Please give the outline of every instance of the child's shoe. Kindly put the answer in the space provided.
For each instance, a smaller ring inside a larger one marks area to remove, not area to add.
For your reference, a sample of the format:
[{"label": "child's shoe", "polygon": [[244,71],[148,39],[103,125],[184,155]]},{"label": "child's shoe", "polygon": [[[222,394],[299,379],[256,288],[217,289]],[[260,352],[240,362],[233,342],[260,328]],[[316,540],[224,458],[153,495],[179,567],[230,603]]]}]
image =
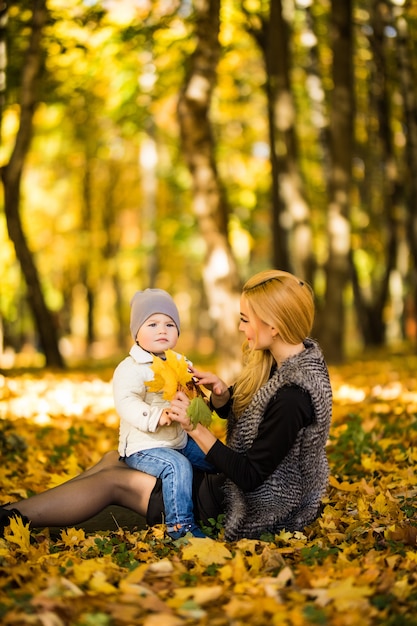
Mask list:
[{"label": "child's shoe", "polygon": [[183,526],[176,530],[168,530],[168,534],[173,540],[179,539],[183,537],[187,534],[191,534],[193,537],[204,538],[208,538],[196,524],[188,524]]},{"label": "child's shoe", "polygon": [[7,509],[3,506],[0,506],[0,537],[4,536],[4,530],[10,523],[11,518],[16,517],[21,517],[23,524],[28,524],[29,520],[26,516],[22,515],[16,508],[11,509]]}]

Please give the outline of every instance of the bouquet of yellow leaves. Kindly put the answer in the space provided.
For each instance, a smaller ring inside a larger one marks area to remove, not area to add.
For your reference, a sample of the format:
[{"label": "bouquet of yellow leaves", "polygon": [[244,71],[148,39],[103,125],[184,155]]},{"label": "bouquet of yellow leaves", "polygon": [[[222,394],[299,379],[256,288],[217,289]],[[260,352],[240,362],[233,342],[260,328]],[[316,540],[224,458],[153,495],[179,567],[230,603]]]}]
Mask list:
[{"label": "bouquet of yellow leaves", "polygon": [[194,383],[192,374],[189,370],[189,366],[183,354],[179,359],[177,354],[171,350],[167,350],[165,354],[166,359],[155,358],[151,368],[154,373],[154,379],[145,383],[150,392],[162,392],[164,399],[169,401],[173,399],[177,391],[183,391],[191,401],[187,411],[189,417],[194,428],[200,423],[209,428],[212,420],[212,412],[209,407],[207,399],[201,389]]}]

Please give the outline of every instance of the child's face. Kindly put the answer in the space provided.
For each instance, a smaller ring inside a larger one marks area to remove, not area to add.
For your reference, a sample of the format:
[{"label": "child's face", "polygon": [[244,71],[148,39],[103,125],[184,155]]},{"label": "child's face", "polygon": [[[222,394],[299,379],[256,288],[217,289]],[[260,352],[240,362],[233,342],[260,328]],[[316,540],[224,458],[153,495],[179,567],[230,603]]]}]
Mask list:
[{"label": "child's face", "polygon": [[173,320],[168,316],[164,314],[156,313],[147,318],[138,331],[136,338],[137,343],[145,350],[157,355],[163,354],[166,350],[175,348],[178,338],[178,330]]}]

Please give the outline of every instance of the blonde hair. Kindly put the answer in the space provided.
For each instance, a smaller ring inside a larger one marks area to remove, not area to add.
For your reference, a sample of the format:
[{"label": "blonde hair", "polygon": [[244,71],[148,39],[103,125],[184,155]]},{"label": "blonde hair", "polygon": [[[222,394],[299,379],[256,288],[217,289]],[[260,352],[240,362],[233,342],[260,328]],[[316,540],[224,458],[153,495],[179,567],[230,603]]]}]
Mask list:
[{"label": "blonde hair", "polygon": [[[314,297],[311,287],[306,283],[290,273],[279,270],[266,270],[255,275],[248,280],[243,287],[242,295],[245,299],[251,313],[267,324],[275,328],[283,341],[294,346],[301,342],[310,334],[314,319]],[[235,385],[233,407],[236,416],[241,415],[258,389],[268,380],[274,360],[269,350],[253,350],[245,342],[243,346],[243,367]]]}]

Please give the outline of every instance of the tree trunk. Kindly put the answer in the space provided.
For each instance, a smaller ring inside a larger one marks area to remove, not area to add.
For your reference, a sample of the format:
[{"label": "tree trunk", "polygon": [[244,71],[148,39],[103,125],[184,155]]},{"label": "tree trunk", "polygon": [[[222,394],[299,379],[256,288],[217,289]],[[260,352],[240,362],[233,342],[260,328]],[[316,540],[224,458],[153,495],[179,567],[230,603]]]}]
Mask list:
[{"label": "tree trunk", "polygon": [[[8,11],[8,7],[5,1],[0,0],[0,132],[1,130],[3,116],[3,112],[6,100],[6,82],[7,60],[7,33]],[[0,144],[1,142],[1,134],[0,136]]]},{"label": "tree trunk", "polygon": [[[371,9],[371,17],[372,33],[370,37],[370,42],[373,53],[373,71],[371,77],[370,95],[372,104],[371,109],[371,116],[376,112],[379,125],[378,132],[378,137],[380,144],[381,159],[376,159],[378,170],[383,166],[384,175],[382,195],[383,211],[385,222],[383,235],[386,241],[385,249],[386,253],[384,270],[380,280],[373,280],[373,288],[368,299],[360,286],[354,262],[352,257],[353,279],[356,312],[363,339],[366,346],[382,346],[385,341],[385,326],[384,313],[389,295],[389,285],[392,272],[396,266],[398,250],[398,236],[400,225],[396,216],[400,213],[398,209],[401,196],[401,190],[395,158],[390,122],[391,117],[390,106],[390,95],[387,86],[387,72],[385,56],[385,29],[388,25],[385,18],[389,14],[386,1],[375,0]],[[365,181],[366,187],[369,188],[369,181]]]},{"label": "tree trunk", "polygon": [[285,160],[288,156],[288,148],[293,145],[292,138],[288,126],[294,122],[294,106],[289,82],[288,69],[289,56],[288,43],[289,35],[287,25],[283,18],[281,0],[270,1],[270,12],[268,21],[263,21],[262,28],[262,37],[258,38],[264,57],[266,73],[266,85],[271,171],[273,253],[272,257],[274,266],[287,271],[293,271],[290,250],[290,230],[291,224],[290,213],[281,192],[281,187],[284,183],[283,179],[288,171]]},{"label": "tree trunk", "polygon": [[91,355],[91,349],[96,339],[95,324],[95,290],[97,286],[95,283],[96,276],[94,273],[96,258],[99,252],[93,244],[94,240],[93,231],[94,227],[92,195],[92,151],[88,139],[84,137],[84,174],[82,184],[82,222],[84,247],[82,257],[80,261],[80,272],[81,280],[85,287],[86,293],[86,346],[87,354]]},{"label": "tree trunk", "polygon": [[407,229],[408,241],[413,261],[411,272],[412,291],[411,296],[414,302],[414,311],[417,311],[417,105],[416,78],[413,68],[413,49],[409,37],[407,21],[402,9],[399,6],[396,10],[397,18],[396,22],[397,32],[397,47],[400,82],[403,96],[405,125],[407,129],[406,152],[406,159],[408,179],[406,187],[407,199]]},{"label": "tree trunk", "polygon": [[183,152],[192,176],[194,210],[205,245],[205,259],[203,273],[204,286],[209,307],[209,314],[215,325],[214,332],[221,367],[228,380],[234,375],[240,362],[240,342],[238,338],[238,322],[240,283],[235,260],[232,253],[228,238],[228,207],[223,188],[220,182],[214,157],[214,141],[209,119],[209,112],[212,94],[216,80],[216,71],[220,50],[219,38],[220,10],[220,0],[200,0],[196,5],[195,33],[196,37],[196,47],[189,60],[189,65],[183,88],[180,94],[178,105],[178,112]]},{"label": "tree trunk", "polygon": [[272,256],[274,267],[294,272],[307,280],[312,281],[312,239],[310,223],[310,211],[304,195],[302,178],[298,166],[298,153],[295,126],[296,114],[290,80],[291,54],[290,49],[290,27],[283,14],[281,0],[275,0],[269,4],[269,20],[261,19],[261,29],[250,22],[251,14],[244,9],[249,21],[248,30],[258,43],[264,57],[266,76],[267,111],[268,111],[271,176],[273,251]]},{"label": "tree trunk", "polygon": [[332,103],[330,117],[330,151],[331,165],[329,181],[328,232],[329,249],[326,270],[326,287],[324,317],[321,323],[321,343],[327,359],[334,362],[341,361],[344,356],[345,308],[344,295],[350,272],[350,233],[349,216],[353,127],[353,117],[352,42],[352,0],[332,0],[331,19],[331,30],[333,57],[333,82]]},{"label": "tree trunk", "polygon": [[290,39],[290,26],[284,17],[281,0],[270,1],[269,22],[266,29],[266,47],[264,51],[267,74],[267,86],[270,132],[271,160],[275,161],[275,165],[272,169],[273,176],[274,238],[274,266],[281,267],[281,257],[278,250],[278,244],[283,245],[282,238],[286,232],[286,250],[287,258],[282,258],[283,268],[311,281],[312,253],[312,238],[310,222],[310,210],[305,198],[302,179],[298,165],[298,152],[295,128],[296,115],[290,77],[291,60]]},{"label": "tree trunk", "polygon": [[29,150],[33,126],[33,117],[36,105],[37,90],[42,67],[42,53],[41,42],[42,30],[47,18],[47,12],[45,0],[34,0],[32,7],[32,27],[29,45],[23,70],[21,87],[20,106],[20,122],[14,147],[8,164],[3,167],[1,173],[4,190],[4,201],[7,226],[9,236],[14,245],[17,257],[26,283],[28,300],[36,325],[47,366],[62,368],[64,364],[58,346],[58,337],[56,325],[52,314],[45,302],[37,269],[27,242],[23,229],[19,211],[21,182],[25,159]]},{"label": "tree trunk", "polygon": [[117,191],[120,179],[120,167],[118,161],[110,161],[106,179],[106,187],[104,191],[102,221],[102,230],[106,235],[103,251],[103,257],[108,262],[108,273],[112,283],[115,296],[115,314],[117,322],[117,346],[122,347],[126,345],[126,329],[129,328],[129,321],[128,317],[124,318],[123,295],[122,285],[123,281],[120,277],[119,270],[119,264],[116,262],[118,253],[120,249],[120,233],[116,223],[118,207],[117,197],[118,195]]}]

